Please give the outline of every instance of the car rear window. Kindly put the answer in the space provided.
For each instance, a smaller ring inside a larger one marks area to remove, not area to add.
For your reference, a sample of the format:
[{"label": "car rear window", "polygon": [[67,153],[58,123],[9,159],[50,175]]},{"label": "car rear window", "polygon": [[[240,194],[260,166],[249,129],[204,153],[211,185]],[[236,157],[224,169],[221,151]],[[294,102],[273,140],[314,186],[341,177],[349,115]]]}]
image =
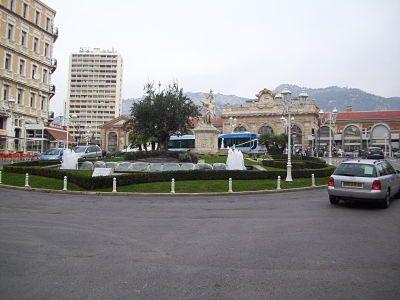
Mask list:
[{"label": "car rear window", "polygon": [[375,166],[370,164],[350,163],[341,163],[337,168],[334,173],[334,175],[348,176],[359,177],[376,177],[376,170]]}]

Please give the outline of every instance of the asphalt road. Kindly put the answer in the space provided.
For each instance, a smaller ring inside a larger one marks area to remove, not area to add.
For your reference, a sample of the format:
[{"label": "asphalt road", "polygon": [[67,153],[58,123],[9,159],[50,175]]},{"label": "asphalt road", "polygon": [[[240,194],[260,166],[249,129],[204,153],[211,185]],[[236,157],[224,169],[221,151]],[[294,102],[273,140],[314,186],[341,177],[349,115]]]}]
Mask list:
[{"label": "asphalt road", "polygon": [[132,197],[108,197],[51,194],[0,189],[0,299],[7,299],[340,299],[400,299],[400,200],[394,201],[389,209],[385,210],[368,205],[329,205],[326,190],[268,195],[176,198]]}]

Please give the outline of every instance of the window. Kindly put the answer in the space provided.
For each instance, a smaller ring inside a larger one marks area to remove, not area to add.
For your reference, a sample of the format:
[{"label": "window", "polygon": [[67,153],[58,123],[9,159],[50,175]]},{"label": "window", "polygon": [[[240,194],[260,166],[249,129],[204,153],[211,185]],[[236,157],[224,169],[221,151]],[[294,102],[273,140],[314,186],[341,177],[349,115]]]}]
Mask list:
[{"label": "window", "polygon": [[46,97],[44,96],[42,96],[41,99],[41,110],[44,110],[45,108],[46,101]]},{"label": "window", "polygon": [[8,53],[6,53],[4,67],[5,69],[10,71],[11,69],[12,55]]},{"label": "window", "polygon": [[9,95],[9,87],[8,85],[4,85],[3,88],[3,99],[4,101],[8,101]]},{"label": "window", "polygon": [[44,50],[44,56],[47,57],[49,56],[49,44],[47,43],[45,43]]},{"label": "window", "polygon": [[13,40],[14,26],[15,25],[9,24],[8,25],[7,36],[8,40]]},{"label": "window", "polygon": [[21,59],[20,58],[19,65],[19,74],[23,76],[25,76],[25,60]]},{"label": "window", "polygon": [[50,21],[51,23],[50,18],[47,17],[46,20],[46,30],[49,31],[50,27]]},{"label": "window", "polygon": [[23,89],[18,89],[17,92],[17,104],[23,104]]},{"label": "window", "polygon": [[37,53],[38,52],[38,48],[39,40],[37,37],[34,37],[33,47],[33,51]]},{"label": "window", "polygon": [[38,25],[39,25],[40,17],[40,12],[38,11],[36,11],[35,18],[35,24]]},{"label": "window", "polygon": [[23,31],[21,31],[21,45],[26,47],[27,39],[27,32]]},{"label": "window", "polygon": [[30,107],[34,108],[35,106],[35,93],[31,93],[30,96]]},{"label": "window", "polygon": [[15,1],[14,0],[10,0],[9,3],[9,9],[12,11],[14,11],[14,7]]},{"label": "window", "polygon": [[[336,175],[342,176],[363,177],[376,177],[376,171],[375,166],[371,164],[349,163],[341,163],[337,168],[333,174]],[[380,166],[381,165],[377,165],[378,171],[381,171]]]},{"label": "window", "polygon": [[23,18],[27,18],[28,10],[28,4],[27,3],[23,3]]},{"label": "window", "polygon": [[43,83],[46,83],[47,85],[48,81],[48,70],[47,69],[43,69]]},{"label": "window", "polygon": [[32,79],[36,79],[35,76],[36,78],[37,70],[37,66],[33,64],[32,67]]}]

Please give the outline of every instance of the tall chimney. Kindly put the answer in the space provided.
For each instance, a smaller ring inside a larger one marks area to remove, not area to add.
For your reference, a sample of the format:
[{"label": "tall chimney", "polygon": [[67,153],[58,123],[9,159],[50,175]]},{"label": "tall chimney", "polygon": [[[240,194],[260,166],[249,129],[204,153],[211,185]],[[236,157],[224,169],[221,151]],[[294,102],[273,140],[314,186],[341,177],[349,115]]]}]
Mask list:
[{"label": "tall chimney", "polygon": [[352,112],[353,110],[352,105],[347,105],[346,108],[346,112]]}]

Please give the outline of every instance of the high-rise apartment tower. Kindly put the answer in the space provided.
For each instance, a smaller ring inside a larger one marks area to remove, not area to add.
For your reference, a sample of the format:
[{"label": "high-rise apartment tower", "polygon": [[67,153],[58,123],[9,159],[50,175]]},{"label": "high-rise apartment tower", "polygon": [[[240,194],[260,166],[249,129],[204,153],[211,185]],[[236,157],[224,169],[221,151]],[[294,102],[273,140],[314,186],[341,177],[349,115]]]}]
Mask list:
[{"label": "high-rise apartment tower", "polygon": [[66,107],[69,127],[73,134],[77,139],[79,143],[90,142],[100,143],[100,126],[121,114],[121,98],[123,67],[123,61],[121,55],[113,50],[102,50],[98,48],[81,48],[79,52],[71,54],[70,58],[67,103]]}]

